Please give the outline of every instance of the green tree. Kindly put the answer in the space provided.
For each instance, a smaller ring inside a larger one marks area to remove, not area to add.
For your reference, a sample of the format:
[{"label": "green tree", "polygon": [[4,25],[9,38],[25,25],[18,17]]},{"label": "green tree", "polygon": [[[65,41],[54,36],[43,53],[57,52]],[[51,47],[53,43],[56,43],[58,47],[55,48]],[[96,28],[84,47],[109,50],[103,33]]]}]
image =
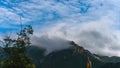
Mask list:
[{"label": "green tree", "polygon": [[1,63],[2,68],[36,68],[34,64],[33,64],[31,60],[33,60],[27,55],[26,54],[26,49],[29,45],[30,47],[31,42],[30,44],[30,37],[33,33],[32,25],[31,27],[30,25],[28,26],[27,27],[22,29],[21,27],[21,31],[18,33],[17,34],[17,38],[15,39],[11,39],[10,37],[6,37],[4,40],[4,45],[3,50],[6,52],[7,56]]}]

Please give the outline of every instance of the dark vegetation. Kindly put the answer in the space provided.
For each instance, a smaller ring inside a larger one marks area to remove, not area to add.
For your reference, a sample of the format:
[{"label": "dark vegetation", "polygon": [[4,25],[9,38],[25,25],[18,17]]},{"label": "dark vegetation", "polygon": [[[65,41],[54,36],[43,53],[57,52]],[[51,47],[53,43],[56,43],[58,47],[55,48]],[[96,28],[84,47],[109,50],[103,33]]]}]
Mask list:
[{"label": "dark vegetation", "polygon": [[26,50],[28,50],[26,48],[30,46],[31,42],[30,44],[30,35],[34,34],[33,33],[33,30],[31,26],[30,25],[26,28],[22,29],[21,30],[18,34],[17,32],[17,38],[15,39],[9,38],[11,37],[6,37],[3,42],[4,48],[3,46],[3,50],[5,54],[4,56],[5,56],[3,60],[1,62],[1,67],[4,68],[35,68],[35,66],[32,62],[30,57],[26,54]]}]

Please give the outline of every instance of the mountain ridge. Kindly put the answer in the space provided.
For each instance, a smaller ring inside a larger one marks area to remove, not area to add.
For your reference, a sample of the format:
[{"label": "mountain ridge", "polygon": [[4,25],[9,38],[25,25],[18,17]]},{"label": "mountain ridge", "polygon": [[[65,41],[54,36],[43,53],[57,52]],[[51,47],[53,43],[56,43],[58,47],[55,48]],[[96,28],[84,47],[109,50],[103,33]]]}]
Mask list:
[{"label": "mountain ridge", "polygon": [[[32,60],[33,58],[33,63],[37,64],[36,65],[36,68],[87,68],[88,57],[89,59],[89,60],[91,63],[92,68],[120,68],[120,57],[117,57],[113,56],[115,57],[101,56],[96,54],[92,54],[90,51],[85,49],[84,47],[80,46],[73,41],[69,41],[68,43],[73,46],[71,46],[71,47],[57,51],[54,51],[50,53],[47,55],[45,55],[45,53],[46,49],[41,47],[35,46],[34,45],[27,47],[27,52],[26,50],[27,55],[31,56]],[[0,48],[1,58],[0,59],[1,61],[3,57],[4,58],[3,56],[5,56],[4,51],[3,52],[2,48]]]}]

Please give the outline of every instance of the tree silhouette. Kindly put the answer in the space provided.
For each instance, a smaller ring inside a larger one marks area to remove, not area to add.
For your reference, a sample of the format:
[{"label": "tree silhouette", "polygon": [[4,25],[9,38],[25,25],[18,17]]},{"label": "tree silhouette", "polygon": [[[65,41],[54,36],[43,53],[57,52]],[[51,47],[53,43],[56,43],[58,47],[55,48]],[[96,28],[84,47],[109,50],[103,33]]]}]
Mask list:
[{"label": "tree silhouette", "polygon": [[26,53],[26,49],[29,45],[30,47],[31,42],[30,44],[30,37],[33,33],[33,31],[32,26],[28,25],[26,28],[20,29],[22,30],[18,33],[17,34],[17,38],[15,39],[11,39],[10,37],[6,37],[4,40],[4,45],[3,50],[6,52],[7,56],[1,63],[2,68],[35,68],[35,66],[36,65],[32,64],[31,58],[27,55],[26,55],[25,51]]}]

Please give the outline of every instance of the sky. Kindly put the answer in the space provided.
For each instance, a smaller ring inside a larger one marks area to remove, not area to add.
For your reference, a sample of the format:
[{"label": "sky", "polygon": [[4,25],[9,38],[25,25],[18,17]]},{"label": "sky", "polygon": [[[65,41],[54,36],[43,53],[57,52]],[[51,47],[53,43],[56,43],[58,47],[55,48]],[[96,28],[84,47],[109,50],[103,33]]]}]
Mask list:
[{"label": "sky", "polygon": [[19,31],[20,29],[20,18],[21,16],[21,21],[23,26],[30,25],[32,25],[34,30],[34,34],[31,40],[32,44],[35,45],[46,48],[48,52],[52,52],[52,51],[64,49],[69,47],[68,41],[74,41],[81,46],[82,46],[86,49],[87,49],[93,53],[101,55],[110,56],[120,56],[120,4],[120,0],[0,0],[0,39],[3,39],[3,37],[12,33],[12,34],[14,38],[15,33]]}]

